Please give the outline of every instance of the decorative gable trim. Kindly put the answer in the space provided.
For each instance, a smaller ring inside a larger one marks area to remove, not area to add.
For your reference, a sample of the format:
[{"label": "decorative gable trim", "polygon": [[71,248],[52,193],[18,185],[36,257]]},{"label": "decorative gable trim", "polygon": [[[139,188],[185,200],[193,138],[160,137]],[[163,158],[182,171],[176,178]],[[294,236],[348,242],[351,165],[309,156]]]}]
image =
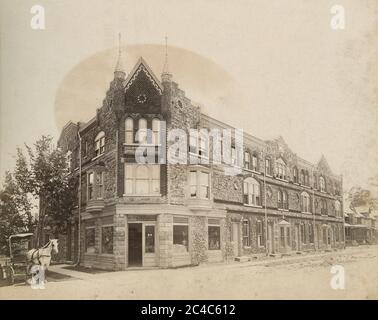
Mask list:
[{"label": "decorative gable trim", "polygon": [[159,93],[160,94],[162,94],[163,88],[160,82],[157,78],[144,60],[143,58],[140,58],[130,75],[125,81],[125,91],[133,84],[137,77],[140,72],[143,71],[155,88]]}]

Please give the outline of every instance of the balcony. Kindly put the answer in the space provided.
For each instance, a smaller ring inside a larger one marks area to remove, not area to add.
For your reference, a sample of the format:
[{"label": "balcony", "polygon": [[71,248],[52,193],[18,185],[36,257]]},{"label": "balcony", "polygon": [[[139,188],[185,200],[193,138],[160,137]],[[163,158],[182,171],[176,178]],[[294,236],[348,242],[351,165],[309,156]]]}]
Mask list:
[{"label": "balcony", "polygon": [[95,213],[101,212],[103,210],[104,206],[104,200],[102,199],[90,199],[92,200],[88,200],[87,206],[86,208],[86,212]]}]

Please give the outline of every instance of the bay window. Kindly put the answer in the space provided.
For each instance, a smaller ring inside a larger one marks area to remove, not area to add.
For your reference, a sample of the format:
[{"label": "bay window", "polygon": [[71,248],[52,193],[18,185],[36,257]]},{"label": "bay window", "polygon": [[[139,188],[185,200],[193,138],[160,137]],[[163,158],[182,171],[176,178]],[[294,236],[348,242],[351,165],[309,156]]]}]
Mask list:
[{"label": "bay window", "polygon": [[160,165],[151,165],[129,164],[125,164],[125,195],[160,195]]},{"label": "bay window", "polygon": [[210,197],[210,189],[209,185],[210,185],[209,181],[210,177],[209,173],[198,170],[191,170],[189,173],[189,177],[190,183],[189,181],[190,189],[190,197],[193,198],[209,199]]}]

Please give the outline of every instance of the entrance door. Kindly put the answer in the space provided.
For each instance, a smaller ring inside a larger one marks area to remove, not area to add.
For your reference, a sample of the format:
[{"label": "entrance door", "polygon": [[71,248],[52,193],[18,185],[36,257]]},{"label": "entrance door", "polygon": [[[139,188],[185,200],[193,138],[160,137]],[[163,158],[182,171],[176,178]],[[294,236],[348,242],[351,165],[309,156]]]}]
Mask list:
[{"label": "entrance door", "polygon": [[131,266],[142,266],[142,223],[132,223],[128,224],[128,265]]},{"label": "entrance door", "polygon": [[231,233],[232,237],[232,242],[234,255],[235,257],[239,255],[239,224],[234,222],[232,224],[232,229]]}]

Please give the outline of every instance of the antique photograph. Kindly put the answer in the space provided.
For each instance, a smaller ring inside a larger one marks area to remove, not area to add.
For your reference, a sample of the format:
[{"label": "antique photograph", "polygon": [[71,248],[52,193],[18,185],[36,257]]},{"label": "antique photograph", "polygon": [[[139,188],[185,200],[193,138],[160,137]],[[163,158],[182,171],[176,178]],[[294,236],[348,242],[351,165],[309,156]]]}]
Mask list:
[{"label": "antique photograph", "polygon": [[[0,0],[0,299],[161,300],[308,300],[378,300],[378,2],[374,0],[326,0],[316,1],[240,0],[179,1],[167,0],[99,0],[61,1]],[[140,314],[173,316],[178,313],[235,314],[231,305],[193,307],[183,310],[145,305]]]}]

